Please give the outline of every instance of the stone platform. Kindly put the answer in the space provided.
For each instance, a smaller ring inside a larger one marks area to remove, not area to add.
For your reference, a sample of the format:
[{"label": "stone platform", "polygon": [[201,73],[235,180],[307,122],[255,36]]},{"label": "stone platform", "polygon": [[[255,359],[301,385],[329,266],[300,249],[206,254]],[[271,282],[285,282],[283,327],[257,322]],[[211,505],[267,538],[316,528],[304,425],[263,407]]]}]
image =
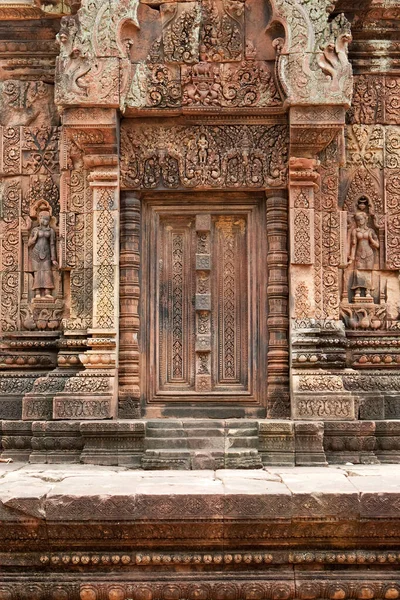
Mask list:
[{"label": "stone platform", "polygon": [[143,471],[88,465],[31,465],[13,463],[0,465],[0,598],[10,600],[158,600],[315,600],[319,598],[371,600],[375,598],[394,600],[400,597],[400,465],[355,465],[321,467],[267,468],[255,470]]},{"label": "stone platform", "polygon": [[110,421],[105,420],[69,421],[29,421],[7,420],[0,421],[1,458],[21,462],[44,464],[80,463],[108,466],[115,466],[153,470],[252,469],[273,466],[323,466],[327,464],[347,464],[400,463],[400,420],[354,421],[309,421],[229,419],[224,420],[204,419],[184,419],[180,420],[158,419],[123,420],[117,419]]}]

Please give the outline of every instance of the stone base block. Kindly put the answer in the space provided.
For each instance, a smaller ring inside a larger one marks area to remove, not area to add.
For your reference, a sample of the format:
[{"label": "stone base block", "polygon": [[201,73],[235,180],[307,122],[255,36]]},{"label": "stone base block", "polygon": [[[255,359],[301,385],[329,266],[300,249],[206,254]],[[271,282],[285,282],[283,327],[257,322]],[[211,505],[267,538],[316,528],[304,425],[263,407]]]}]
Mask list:
[{"label": "stone base block", "polygon": [[295,422],[295,462],[297,466],[323,465],[327,465],[325,454],[323,446],[324,426],[323,422]]},{"label": "stone base block", "polygon": [[69,463],[79,463],[83,446],[83,439],[80,430],[80,422],[53,422],[37,421],[32,424],[32,452],[29,459],[30,463],[46,463],[50,464]]},{"label": "stone base block", "polygon": [[224,460],[224,468],[229,469],[255,469],[262,468],[262,463],[261,458],[257,450],[229,450],[225,453]]},{"label": "stone base block", "polygon": [[32,447],[31,443],[32,435],[32,422],[24,421],[2,421],[2,437],[1,439],[3,452],[2,450],[1,458],[6,459],[11,459],[16,462],[27,462],[30,456]]},{"label": "stone base block", "polygon": [[394,392],[392,393],[385,393],[384,400],[384,418],[389,420],[394,419],[400,419],[400,392]]},{"label": "stone base block", "polygon": [[141,462],[142,468],[146,470],[187,470],[191,468],[191,455],[190,451],[178,450],[147,450],[144,455]]},{"label": "stone base block", "polygon": [[328,463],[333,464],[344,464],[348,463],[359,464],[375,464],[379,462],[374,452],[376,446],[375,431],[375,422],[371,421],[352,421],[348,422],[325,422],[324,427],[324,447]]},{"label": "stone base block", "polygon": [[25,396],[22,402],[22,420],[37,420],[50,421],[53,417],[53,395],[49,396],[40,394],[30,395]]},{"label": "stone base block", "polygon": [[372,393],[365,392],[357,398],[359,405],[359,419],[369,421],[372,420],[380,420],[385,418],[385,402],[384,395],[377,391]]},{"label": "stone base block", "polygon": [[295,448],[294,423],[286,421],[270,421],[266,420],[259,423],[259,451],[262,463],[265,465],[294,466],[295,460]]},{"label": "stone base block", "polygon": [[80,430],[82,434],[84,445],[83,451],[81,457],[81,462],[100,465],[111,465],[126,466],[140,469],[142,456],[144,451],[145,427],[144,422],[138,421],[117,421],[101,422],[84,422],[80,424]]},{"label": "stone base block", "polygon": [[81,396],[59,394],[54,398],[53,405],[53,419],[83,420],[84,419],[90,420],[97,419],[108,419],[112,417],[112,404],[113,400],[111,396],[102,396],[98,397],[91,395],[79,395]]},{"label": "stone base block", "polygon": [[16,420],[22,418],[22,398],[17,396],[18,397],[0,397],[0,419],[9,420]]},{"label": "stone base block", "polygon": [[34,383],[38,376],[38,373],[20,372],[16,372],[12,373],[0,373],[0,419],[8,420],[21,419],[22,417],[22,399],[26,393],[28,393],[32,390]]},{"label": "stone base block", "polygon": [[292,406],[293,418],[297,420],[350,420],[356,418],[356,409],[354,397],[348,392],[305,392],[297,392],[293,394],[293,404]]},{"label": "stone base block", "polygon": [[375,431],[376,445],[375,454],[380,463],[400,463],[400,421],[377,421]]}]

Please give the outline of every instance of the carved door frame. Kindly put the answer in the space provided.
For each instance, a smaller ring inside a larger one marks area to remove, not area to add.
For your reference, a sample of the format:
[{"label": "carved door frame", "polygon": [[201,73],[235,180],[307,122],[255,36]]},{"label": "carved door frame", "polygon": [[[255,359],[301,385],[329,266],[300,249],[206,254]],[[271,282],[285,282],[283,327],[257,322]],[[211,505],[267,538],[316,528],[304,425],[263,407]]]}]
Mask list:
[{"label": "carved door frame", "polygon": [[[134,396],[136,400],[136,415],[150,417],[210,416],[262,418],[266,416],[273,418],[289,416],[288,340],[288,328],[287,207],[287,195],[284,190],[264,191],[207,190],[197,191],[180,190],[175,192],[158,190],[135,192],[123,191],[121,198],[121,269],[120,292],[121,304],[120,327],[120,376],[119,385],[120,407]],[[257,288],[254,292],[252,302],[258,302],[254,310],[257,321],[254,327],[255,336],[249,331],[251,351],[254,356],[254,379],[258,388],[249,398],[238,395],[235,399],[225,400],[218,398],[208,402],[199,402],[194,397],[192,402],[178,402],[150,401],[149,339],[151,341],[148,300],[150,275],[143,272],[146,264],[149,269],[149,213],[154,206],[164,211],[180,202],[185,203],[191,212],[206,201],[215,210],[223,205],[225,213],[248,212],[253,220],[256,234],[250,244],[258,256],[255,270],[258,274]]]}]

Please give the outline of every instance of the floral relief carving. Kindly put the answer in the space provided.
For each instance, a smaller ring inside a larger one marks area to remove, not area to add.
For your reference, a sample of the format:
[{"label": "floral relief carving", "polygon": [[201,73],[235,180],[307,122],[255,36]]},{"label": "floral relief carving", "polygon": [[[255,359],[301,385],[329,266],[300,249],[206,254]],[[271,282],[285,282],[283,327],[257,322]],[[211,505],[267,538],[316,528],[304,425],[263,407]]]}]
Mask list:
[{"label": "floral relief carving", "polygon": [[196,2],[186,2],[184,3],[173,3],[163,4],[161,8],[163,31],[163,49],[165,60],[169,62],[190,63],[197,62],[199,58],[199,34],[201,15],[200,5]]},{"label": "floral relief carving", "polygon": [[281,100],[274,79],[274,74],[266,62],[246,60],[238,64],[226,63],[218,65],[203,62],[191,67],[182,67],[183,106],[217,106],[228,107],[273,106],[280,104]]},{"label": "floral relief carving", "polygon": [[389,213],[387,220],[386,258],[387,267],[391,269],[400,269],[400,176],[395,170],[387,172],[386,177],[386,202]]},{"label": "floral relief carving", "polygon": [[385,118],[387,123],[396,125],[400,125],[400,77],[391,76],[385,76]]},{"label": "floral relief carving", "polygon": [[200,36],[200,59],[203,61],[211,61],[240,60],[243,54],[244,18],[245,5],[243,0],[201,0],[202,18],[202,24]]},{"label": "floral relief carving", "polygon": [[311,312],[311,303],[309,299],[309,289],[306,282],[302,281],[297,284],[295,291],[295,318],[298,320],[306,319],[310,316]]},{"label": "floral relief carving", "polygon": [[0,224],[1,238],[1,253],[2,261],[1,268],[2,272],[1,283],[1,331],[16,331],[18,327],[18,310],[20,298],[19,256],[20,238],[19,219],[21,200],[21,190],[19,180],[9,180],[1,184],[2,206],[2,223]]},{"label": "floral relief carving", "polygon": [[40,128],[23,128],[23,139],[22,143],[23,163],[23,169],[25,174],[35,174],[39,172],[52,174],[59,172],[59,157],[58,153],[59,133],[59,127],[42,127]]},{"label": "floral relief carving", "polygon": [[374,169],[375,168],[383,168],[384,127],[377,125],[369,126],[357,124],[346,128],[347,142],[347,155],[348,165],[351,166]]},{"label": "floral relief carving", "polygon": [[369,75],[357,75],[354,79],[354,90],[352,102],[352,106],[349,112],[350,123],[365,124],[383,123],[384,93],[384,80],[383,76],[373,76]]},{"label": "floral relief carving", "polygon": [[111,329],[115,323],[115,302],[114,298],[115,276],[114,255],[115,231],[113,211],[114,207],[114,190],[107,188],[100,188],[96,191],[98,195],[97,206],[96,233],[97,231],[95,274],[98,282],[96,300],[96,315],[95,313],[96,326],[103,329]]}]

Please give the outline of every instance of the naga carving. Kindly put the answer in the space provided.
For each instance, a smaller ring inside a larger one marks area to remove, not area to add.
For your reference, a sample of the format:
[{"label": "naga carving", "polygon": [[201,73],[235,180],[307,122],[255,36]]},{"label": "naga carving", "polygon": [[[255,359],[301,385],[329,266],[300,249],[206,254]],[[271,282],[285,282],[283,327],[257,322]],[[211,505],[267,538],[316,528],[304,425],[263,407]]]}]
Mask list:
[{"label": "naga carving", "polygon": [[138,27],[137,16],[138,0],[130,2],[126,0],[98,0],[94,2],[85,1],[76,15],[63,17],[57,39],[60,49],[60,54],[57,60],[56,77],[56,102],[61,105],[93,105],[118,106],[120,94],[120,76],[129,66],[128,56],[129,44],[123,34],[124,24],[131,23]]}]

